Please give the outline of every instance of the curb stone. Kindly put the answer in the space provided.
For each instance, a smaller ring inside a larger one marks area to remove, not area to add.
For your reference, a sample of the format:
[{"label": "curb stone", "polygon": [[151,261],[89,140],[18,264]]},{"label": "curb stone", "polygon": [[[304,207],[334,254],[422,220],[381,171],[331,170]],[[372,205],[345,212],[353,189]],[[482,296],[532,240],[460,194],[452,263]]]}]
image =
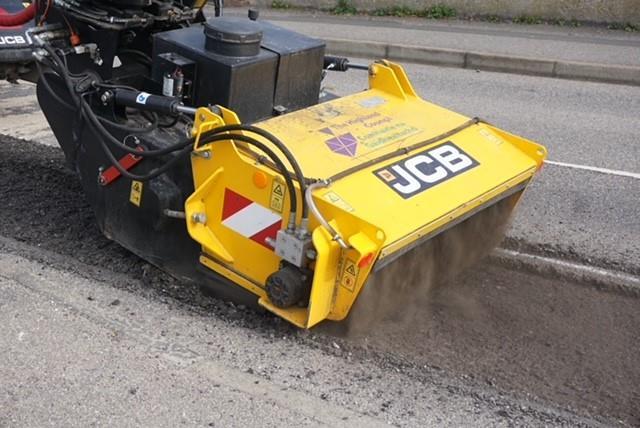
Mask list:
[{"label": "curb stone", "polygon": [[640,298],[640,277],[625,273],[555,258],[521,252],[498,247],[488,256],[488,260],[500,266],[510,269],[528,272],[545,277],[561,278],[596,287],[604,291],[620,293],[627,296]]}]

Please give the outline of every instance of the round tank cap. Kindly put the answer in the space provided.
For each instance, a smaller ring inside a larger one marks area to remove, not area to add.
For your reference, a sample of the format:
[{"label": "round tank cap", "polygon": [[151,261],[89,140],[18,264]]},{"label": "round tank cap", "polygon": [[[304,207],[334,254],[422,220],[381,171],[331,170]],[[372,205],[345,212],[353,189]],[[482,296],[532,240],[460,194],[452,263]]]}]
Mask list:
[{"label": "round tank cap", "polygon": [[259,43],[262,39],[262,30],[260,24],[245,18],[223,17],[210,19],[205,25],[205,32],[207,39],[211,39],[225,43],[244,44],[250,44]]}]

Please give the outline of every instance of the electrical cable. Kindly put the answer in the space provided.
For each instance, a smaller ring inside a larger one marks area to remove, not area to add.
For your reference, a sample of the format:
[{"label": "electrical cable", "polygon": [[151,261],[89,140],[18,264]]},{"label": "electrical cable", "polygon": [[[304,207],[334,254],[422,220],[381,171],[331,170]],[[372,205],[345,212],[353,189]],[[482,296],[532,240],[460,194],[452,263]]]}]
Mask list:
[{"label": "electrical cable", "polygon": [[48,17],[53,1],[54,0],[46,0],[46,6],[44,11],[37,25],[41,27]]}]

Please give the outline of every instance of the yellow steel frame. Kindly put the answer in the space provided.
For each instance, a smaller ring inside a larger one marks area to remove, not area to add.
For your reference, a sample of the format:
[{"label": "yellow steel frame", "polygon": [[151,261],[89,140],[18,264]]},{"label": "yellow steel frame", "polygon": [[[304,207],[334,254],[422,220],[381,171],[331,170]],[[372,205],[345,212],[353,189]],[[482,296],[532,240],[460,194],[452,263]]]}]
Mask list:
[{"label": "yellow steel frame", "polygon": [[[432,235],[518,186],[525,186],[542,164],[547,151],[541,146],[483,123],[473,124],[440,141],[438,137],[468,121],[465,117],[420,99],[400,66],[384,61],[370,65],[369,90],[256,124],[280,137],[295,155],[307,176],[319,179],[337,177],[328,188],[314,190],[313,200],[325,217],[349,244],[350,248],[342,249],[314,217],[310,219],[310,228],[317,257],[312,266],[314,275],[309,307],[278,308],[269,301],[264,286],[267,277],[278,269],[281,261],[273,251],[225,227],[221,220],[225,189],[230,189],[267,208],[272,207],[272,184],[283,179],[273,167],[260,161],[259,151],[231,139],[211,144],[201,144],[200,138],[205,131],[227,124],[241,123],[233,112],[223,108],[216,114],[207,108],[198,108],[193,132],[197,139],[192,158],[192,166],[195,191],[185,204],[189,235],[202,245],[201,264],[257,295],[260,305],[300,327],[309,328],[325,319],[340,320],[345,318],[372,270],[373,264],[362,263],[365,257],[381,262],[425,237]],[[380,169],[443,142],[449,140],[479,162],[477,167],[407,199],[401,198],[374,173]],[[329,146],[326,140],[346,133],[358,142],[351,150],[339,152]],[[283,196],[282,225],[288,224],[289,193]],[[396,154],[398,149],[409,148],[434,138],[433,144]]]}]

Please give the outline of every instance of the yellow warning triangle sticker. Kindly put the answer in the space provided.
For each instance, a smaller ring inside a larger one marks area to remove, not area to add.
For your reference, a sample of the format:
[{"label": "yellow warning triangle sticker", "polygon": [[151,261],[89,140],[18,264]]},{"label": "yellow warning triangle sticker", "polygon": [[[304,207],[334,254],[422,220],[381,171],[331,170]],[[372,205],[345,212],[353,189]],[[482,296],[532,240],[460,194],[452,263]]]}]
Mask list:
[{"label": "yellow warning triangle sticker", "polygon": [[276,195],[283,196],[283,189],[281,184],[276,184],[274,187],[273,191]]},{"label": "yellow warning triangle sticker", "polygon": [[351,264],[347,266],[346,271],[351,274],[355,276],[356,275],[355,266],[352,264]]}]

